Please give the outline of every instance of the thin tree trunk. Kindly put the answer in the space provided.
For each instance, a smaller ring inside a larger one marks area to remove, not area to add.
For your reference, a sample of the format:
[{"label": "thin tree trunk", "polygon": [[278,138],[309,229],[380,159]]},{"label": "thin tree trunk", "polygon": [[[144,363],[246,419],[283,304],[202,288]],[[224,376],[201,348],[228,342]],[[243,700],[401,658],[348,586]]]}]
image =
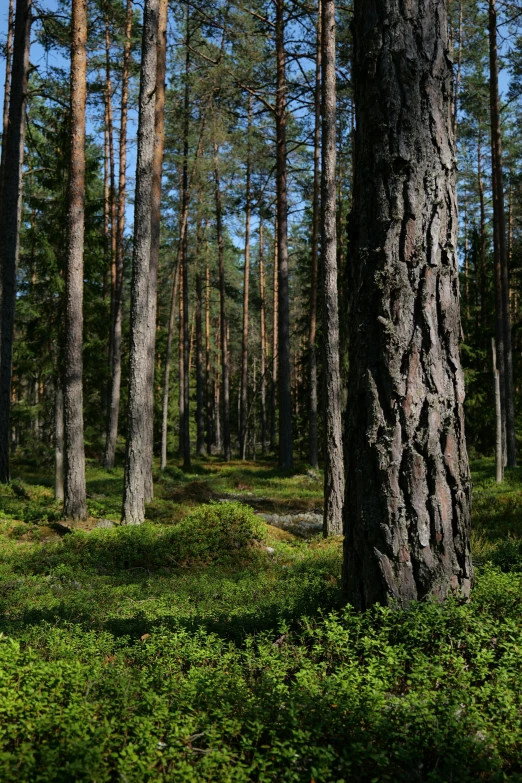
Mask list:
[{"label": "thin tree trunk", "polygon": [[[509,277],[506,236],[502,159],[502,148],[500,118],[500,105],[498,79],[497,24],[495,0],[489,0],[489,31],[490,77],[491,138],[493,178],[493,205],[495,232],[495,254],[497,261],[500,293],[502,309],[496,312],[503,333],[504,395],[507,462],[508,467],[516,467],[516,452],[513,367],[509,293]],[[502,386],[502,367],[499,362],[499,367]],[[500,350],[499,344],[496,351]]]},{"label": "thin tree trunk", "polygon": [[145,517],[145,481],[149,471],[148,422],[150,387],[148,376],[150,364],[148,355],[150,320],[149,290],[151,243],[151,218],[155,132],[155,105],[158,33],[159,29],[159,0],[145,0],[142,43],[142,56],[140,81],[137,163],[133,252],[133,266],[131,292],[131,336],[130,341],[128,430],[124,485],[122,524],[129,525],[141,524]]},{"label": "thin tree trunk", "polygon": [[163,164],[164,137],[165,97],[167,35],[168,0],[159,0],[155,103],[154,134],[155,132],[152,180],[151,209],[151,240],[150,259],[148,340],[147,401],[148,407],[146,420],[147,432],[147,453],[144,482],[145,502],[150,502],[153,498],[153,479],[152,475],[154,432],[154,393],[157,287],[160,241],[162,168]]},{"label": "thin tree trunk", "polygon": [[486,245],[487,241],[486,230],[486,220],[485,205],[484,186],[482,174],[481,134],[479,129],[478,137],[477,160],[478,184],[480,212],[480,294],[481,302],[480,313],[481,325],[485,325],[486,315]]},{"label": "thin tree trunk", "polygon": [[275,222],[274,243],[273,293],[273,304],[272,311],[273,315],[272,336],[272,372],[271,395],[271,412],[270,447],[271,451],[275,451],[276,447],[276,430],[277,408],[277,381],[278,359],[278,285],[279,274],[278,267],[278,223],[276,218]]},{"label": "thin tree trunk", "polygon": [[19,235],[22,200],[22,178],[25,131],[25,110],[27,95],[32,4],[31,0],[17,0],[16,9],[8,124],[6,136],[2,139],[2,148],[5,152],[3,178],[2,211],[0,215],[0,267],[2,274],[2,294],[0,368],[0,482],[9,483],[9,431],[11,396],[12,362],[16,292],[16,278],[19,247]]},{"label": "thin tree trunk", "polygon": [[251,213],[251,149],[250,140],[252,116],[252,99],[249,94],[248,103],[247,144],[246,177],[245,242],[244,259],[243,313],[241,376],[240,415],[239,441],[240,447],[240,459],[246,460],[247,438],[248,377],[248,347],[249,325],[249,289],[250,267],[250,235]]},{"label": "thin tree trunk", "polygon": [[104,467],[110,469],[114,468],[118,427],[121,378],[122,301],[123,294],[125,211],[126,195],[127,120],[128,114],[129,71],[131,47],[132,21],[132,0],[127,0],[126,10],[125,39],[123,56],[119,145],[119,173],[116,242],[116,276],[112,316],[113,320],[112,327],[111,374],[111,380],[107,434],[104,457]]},{"label": "thin tree trunk", "polygon": [[461,78],[462,64],[463,31],[463,1],[459,0],[459,26],[458,37],[459,45],[457,59],[456,75],[455,79],[453,105],[452,122],[454,142],[456,143],[457,137],[457,122],[458,118],[459,96]]},{"label": "thin tree trunk", "polygon": [[220,297],[220,320],[222,380],[223,431],[223,448],[225,461],[230,461],[231,455],[230,414],[229,385],[229,367],[227,333],[226,306],[226,294],[224,260],[224,245],[222,225],[222,210],[219,169],[218,149],[215,145],[214,165],[216,222],[218,245],[219,279]]},{"label": "thin tree trunk", "polygon": [[212,452],[211,399],[212,394],[211,375],[210,329],[210,273],[208,257],[209,255],[209,246],[207,237],[206,244],[205,283],[205,381],[206,395],[205,406],[206,428],[206,444],[207,454],[210,456]]},{"label": "thin tree trunk", "polygon": [[182,322],[183,354],[183,409],[184,413],[183,422],[183,470],[190,473],[191,467],[190,419],[190,325],[189,302],[188,271],[187,232],[185,232],[185,249],[183,257],[182,276],[182,280],[183,318]]},{"label": "thin tree trunk", "polygon": [[197,271],[196,276],[196,318],[195,322],[196,342],[196,420],[197,434],[196,449],[198,456],[204,456],[205,452],[205,410],[204,406],[205,388],[203,365],[203,343],[202,320],[203,284],[202,280],[200,255],[201,257],[203,238],[201,216],[198,221],[197,233],[196,250]]},{"label": "thin tree trunk", "polygon": [[259,265],[260,287],[260,348],[261,352],[260,361],[260,389],[261,421],[261,450],[262,456],[265,456],[267,448],[267,428],[266,405],[266,365],[267,351],[266,328],[266,304],[265,281],[264,249],[263,228],[263,223],[261,217],[259,228]]},{"label": "thin tree trunk", "polygon": [[356,0],[354,8],[356,121],[355,152],[355,209],[352,214],[349,406],[348,411],[344,558],[343,579],[346,599],[359,610],[377,603],[403,606],[431,595],[441,601],[453,592],[468,596],[473,578],[469,544],[471,487],[464,431],[464,382],[459,355],[460,325],[458,282],[455,158],[451,120],[452,76],[447,23],[447,0],[415,0],[407,6],[399,6],[392,0],[380,0],[369,14],[365,0]]},{"label": "thin tree trunk", "polygon": [[322,4],[319,0],[317,20],[316,69],[315,84],[314,170],[313,191],[313,204],[311,254],[311,277],[309,333],[308,337],[310,389],[309,412],[310,421],[309,426],[309,461],[313,469],[318,469],[318,436],[317,429],[318,407],[317,376],[317,350],[316,341],[317,319],[317,290],[319,250],[320,177],[321,127],[321,71],[322,49]]},{"label": "thin tree trunk", "polygon": [[502,424],[501,401],[499,373],[496,364],[496,351],[495,340],[492,336],[491,340],[492,346],[492,359],[494,386],[496,433],[495,442],[495,466],[496,482],[500,484],[503,480],[503,435]]},{"label": "thin tree trunk", "polygon": [[178,333],[178,351],[179,373],[179,427],[178,456],[184,460],[185,432],[185,370],[184,353],[185,349],[184,336],[184,299],[183,295],[184,277],[183,270],[185,250],[180,261],[179,302]]},{"label": "thin tree trunk", "polygon": [[323,283],[324,301],[323,340],[325,352],[325,443],[324,508],[323,531],[325,536],[342,534],[342,515],[344,491],[344,469],[341,415],[341,393],[339,351],[339,328],[337,266],[336,207],[336,87],[335,64],[335,0],[323,0],[322,46],[323,50],[322,67],[322,232]]},{"label": "thin tree trunk", "polygon": [[59,372],[56,379],[55,392],[55,498],[60,501],[64,501],[64,401],[61,377]]},{"label": "thin tree trunk", "polygon": [[85,139],[87,43],[87,0],[73,0],[71,28],[71,117],[69,173],[65,278],[65,371],[64,375],[65,467],[65,484],[64,513],[67,518],[75,520],[85,519],[87,515],[86,496],[83,415],[83,388],[82,384],[83,366],[83,269],[84,235],[85,165]]},{"label": "thin tree trunk", "polygon": [[165,469],[167,462],[167,441],[168,419],[169,387],[170,381],[171,360],[173,335],[175,320],[175,313],[177,298],[177,294],[179,275],[179,255],[174,274],[170,308],[165,362],[163,391],[162,412],[161,449],[161,470]]},{"label": "thin tree trunk", "polygon": [[[11,79],[13,49],[14,27],[14,0],[10,0],[9,4],[8,21],[8,27],[5,54],[5,71],[4,92],[3,111],[2,134],[2,148],[0,160],[0,216],[2,212],[2,196],[7,146],[7,135],[9,119],[9,110]],[[0,276],[0,308],[2,299],[2,281]]]},{"label": "thin tree trunk", "polygon": [[293,469],[291,375],[290,362],[289,286],[288,273],[288,244],[287,161],[286,134],[287,111],[286,102],[286,70],[284,40],[284,0],[276,0],[276,26],[275,30],[277,78],[276,115],[276,184],[278,225],[277,230],[279,277],[278,327],[279,423],[279,465],[281,469]]}]

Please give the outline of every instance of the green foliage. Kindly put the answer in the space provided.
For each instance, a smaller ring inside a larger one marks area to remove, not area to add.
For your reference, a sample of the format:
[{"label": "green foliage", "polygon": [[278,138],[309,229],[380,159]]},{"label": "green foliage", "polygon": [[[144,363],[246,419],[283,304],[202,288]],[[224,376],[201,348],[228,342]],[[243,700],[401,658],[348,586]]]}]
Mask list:
[{"label": "green foliage", "polygon": [[[20,521],[24,513],[0,523],[0,779],[12,781],[162,781],[166,783],[206,781],[372,782],[383,781],[522,781],[522,624],[519,607],[522,596],[522,485],[519,470],[509,473],[505,485],[495,486],[491,459],[475,461],[475,554],[481,562],[471,602],[420,603],[403,612],[380,608],[361,614],[340,607],[341,548],[338,540],[302,542],[266,527],[249,507],[234,501],[197,505],[176,524],[147,523],[139,528],[81,531],[49,541],[39,537],[46,527]],[[257,465],[221,468],[210,463],[190,477],[171,469],[156,489],[166,510],[170,502],[172,516],[187,491],[184,509],[197,502],[194,486],[239,492],[260,502],[263,470]],[[35,505],[52,507],[50,491],[26,479],[42,479],[33,471],[4,490],[17,514]],[[119,475],[90,468],[89,487],[99,503],[110,507],[119,491]],[[299,475],[286,477],[264,467],[273,502],[284,502],[306,482]]]}]

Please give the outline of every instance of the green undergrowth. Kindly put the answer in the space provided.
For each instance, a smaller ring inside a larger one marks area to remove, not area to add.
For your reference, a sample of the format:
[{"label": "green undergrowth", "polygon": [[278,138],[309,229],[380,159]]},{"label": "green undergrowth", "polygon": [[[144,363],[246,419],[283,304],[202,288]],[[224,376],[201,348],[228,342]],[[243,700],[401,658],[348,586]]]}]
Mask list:
[{"label": "green undergrowth", "polygon": [[[475,781],[522,781],[522,569],[517,554],[522,532],[518,512],[522,478],[514,471],[499,488],[491,480],[491,461],[474,463],[476,584],[469,604],[451,600],[442,606],[427,601],[400,612],[380,608],[361,614],[340,606],[341,541],[300,541],[264,525],[246,504],[195,499],[203,481],[213,496],[251,492],[262,501],[262,469],[255,465],[224,469],[209,462],[201,476],[166,475],[155,492],[164,513],[170,504],[171,517],[151,519],[139,528],[79,530],[60,538],[48,534],[44,513],[59,513],[41,476],[24,474],[17,487],[2,490],[0,524],[0,781],[113,782],[271,781],[275,783],[420,781],[471,783]],[[269,464],[265,497],[285,505],[311,475],[281,476]],[[115,486],[122,478],[91,467],[89,502],[116,508]]]}]

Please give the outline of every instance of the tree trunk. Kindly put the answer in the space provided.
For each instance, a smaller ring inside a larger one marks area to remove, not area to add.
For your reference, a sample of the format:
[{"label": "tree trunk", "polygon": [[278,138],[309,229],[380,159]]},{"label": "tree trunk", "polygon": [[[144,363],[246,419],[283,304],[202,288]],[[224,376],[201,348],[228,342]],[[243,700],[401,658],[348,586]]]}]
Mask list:
[{"label": "tree trunk", "polygon": [[229,385],[229,368],[226,313],[226,294],[224,260],[224,245],[222,225],[222,210],[219,169],[218,149],[215,145],[214,169],[216,222],[218,245],[219,279],[220,297],[220,327],[222,367],[222,395],[223,417],[223,448],[225,461],[230,461],[231,455],[230,414]]},{"label": "tree trunk", "polygon": [[112,348],[110,352],[111,364],[111,379],[108,423],[103,466],[110,470],[114,467],[118,427],[121,378],[122,301],[123,289],[125,213],[126,191],[127,122],[128,116],[129,69],[130,63],[132,24],[132,0],[127,0],[126,10],[125,39],[123,55],[119,144],[119,173],[116,242],[116,274],[112,313]]},{"label": "tree trunk", "polygon": [[335,63],[335,0],[323,0],[322,41],[323,56],[322,61],[322,164],[321,168],[322,182],[322,241],[324,310],[323,323],[323,339],[325,355],[325,439],[324,508],[323,531],[325,536],[341,534],[344,487],[344,470],[341,415],[341,392],[339,354],[339,328],[337,266],[336,207],[336,86]]},{"label": "tree trunk", "polygon": [[19,234],[22,200],[22,177],[25,131],[25,109],[27,97],[32,0],[17,0],[13,49],[13,56],[7,134],[2,140],[2,153],[5,147],[2,198],[2,211],[0,215],[0,267],[2,274],[2,294],[0,368],[0,482],[9,483],[9,430],[11,395],[13,339],[16,293],[16,277],[19,247]]},{"label": "tree trunk", "polygon": [[175,321],[175,311],[177,299],[177,294],[179,274],[179,254],[176,266],[173,279],[168,329],[166,354],[165,361],[162,412],[161,449],[161,470],[165,469],[167,462],[167,443],[169,391],[173,334]]},{"label": "tree trunk", "polygon": [[166,67],[167,34],[168,0],[159,0],[156,77],[154,131],[155,135],[152,180],[151,209],[151,242],[150,257],[148,343],[147,400],[148,408],[146,417],[147,435],[147,447],[146,469],[144,481],[145,502],[150,502],[153,498],[153,478],[152,474],[153,462],[154,427],[154,393],[157,287],[160,241],[162,172],[164,144],[165,89]]},{"label": "tree trunk", "polygon": [[59,371],[58,373],[55,386],[55,498],[60,501],[64,501],[64,403],[62,383]]},{"label": "tree trunk", "polygon": [[211,424],[212,420],[211,412],[212,400],[211,367],[210,336],[210,272],[208,259],[209,251],[208,237],[206,243],[205,283],[205,381],[206,396],[205,403],[206,433],[206,446],[207,454],[210,456],[212,452],[212,428]]},{"label": "tree trunk", "polygon": [[479,129],[478,137],[477,158],[478,186],[480,211],[480,297],[481,301],[480,314],[481,325],[484,326],[486,319],[486,286],[487,282],[486,275],[486,245],[487,241],[486,230],[486,220],[485,205],[484,186],[482,174],[481,134]]},{"label": "tree trunk", "polygon": [[492,336],[491,340],[492,346],[492,359],[494,386],[495,410],[495,419],[496,423],[495,434],[495,471],[497,483],[502,483],[504,470],[503,461],[503,437],[501,405],[500,385],[499,374],[496,364],[496,351],[495,340]]},{"label": "tree trunk", "polygon": [[191,467],[190,419],[190,326],[189,303],[188,270],[187,233],[185,231],[185,248],[183,256],[182,275],[182,295],[183,305],[182,332],[179,337],[183,339],[183,350],[182,354],[183,360],[183,427],[182,431],[183,445],[183,470],[190,473]]},{"label": "tree trunk", "polygon": [[247,438],[248,379],[248,346],[249,324],[249,289],[250,267],[250,235],[251,213],[251,151],[250,140],[252,116],[252,100],[249,94],[248,104],[247,145],[246,178],[245,241],[244,259],[243,310],[242,348],[241,371],[240,420],[239,442],[240,446],[240,459],[246,460]]},{"label": "tree trunk", "polygon": [[321,120],[321,71],[322,49],[322,4],[319,0],[317,20],[316,69],[315,84],[314,170],[313,191],[313,204],[311,254],[311,282],[310,297],[309,346],[310,405],[309,415],[310,419],[309,428],[309,461],[313,469],[318,469],[318,441],[317,428],[318,406],[317,379],[317,351],[316,340],[317,318],[317,293],[319,246],[320,185]]},{"label": "tree trunk", "polygon": [[178,454],[179,458],[184,459],[185,433],[185,370],[184,353],[185,349],[184,338],[184,299],[183,294],[184,278],[183,269],[185,252],[184,251],[180,261],[179,300],[178,335],[179,390],[179,427]]},{"label": "tree trunk", "polygon": [[204,456],[205,452],[205,409],[204,405],[205,387],[203,364],[203,343],[202,320],[203,285],[201,271],[201,263],[200,259],[201,255],[203,242],[201,216],[198,221],[196,247],[197,272],[196,277],[196,321],[195,325],[196,337],[196,424],[197,432],[196,449],[198,456]]},{"label": "tree trunk", "polygon": [[[6,143],[9,119],[9,110],[12,64],[14,29],[14,0],[10,0],[9,4],[8,21],[8,27],[5,54],[5,71],[4,92],[3,111],[2,134],[2,148],[0,162],[0,216],[2,212],[2,195],[7,147]],[[1,305],[1,277],[0,275],[0,307]]]},{"label": "tree trunk", "polygon": [[458,284],[455,155],[451,122],[452,77],[445,0],[413,0],[406,8],[388,0],[376,1],[370,13],[364,0],[356,0],[354,15],[355,54],[354,71],[357,113],[355,143],[355,209],[352,214],[349,406],[348,410],[344,560],[343,579],[346,599],[359,610],[377,603],[404,606],[431,594],[441,601],[453,591],[468,596],[473,577],[469,544],[471,487],[464,431],[464,381],[459,357],[460,323]]},{"label": "tree trunk", "polygon": [[155,132],[155,105],[158,33],[159,27],[159,0],[146,0],[144,10],[140,82],[136,182],[131,298],[131,328],[130,345],[128,430],[124,485],[122,524],[129,525],[141,524],[145,517],[145,482],[149,470],[148,421],[150,386],[148,376],[150,365],[148,354],[150,321],[149,289],[151,244],[151,218]]},{"label": "tree trunk", "polygon": [[73,0],[71,28],[71,118],[68,199],[65,275],[65,370],[64,374],[65,476],[64,514],[68,519],[78,520],[87,518],[85,471],[82,376],[83,372],[83,269],[84,235],[85,165],[85,140],[87,41],[87,0]]},{"label": "tree trunk", "polygon": [[[516,467],[516,451],[513,369],[509,290],[509,276],[506,235],[502,159],[502,150],[498,77],[497,26],[496,7],[495,0],[489,0],[489,32],[490,78],[491,138],[493,179],[493,200],[495,255],[499,290],[498,305],[502,309],[497,309],[498,326],[503,332],[504,396],[507,462],[508,467]],[[500,378],[502,388],[502,367],[499,361]],[[500,351],[499,343],[496,352]]]},{"label": "tree trunk", "polygon": [[267,352],[266,329],[266,305],[265,282],[264,250],[263,229],[263,223],[261,218],[259,228],[259,265],[260,287],[260,349],[261,353],[260,360],[260,390],[261,422],[261,450],[262,456],[266,456],[267,444],[267,428],[266,405],[266,364]]},{"label": "tree trunk", "polygon": [[279,268],[278,289],[279,294],[278,309],[278,364],[279,386],[279,465],[281,469],[293,469],[292,428],[292,410],[290,354],[289,292],[288,269],[288,234],[287,220],[288,214],[287,191],[287,164],[286,131],[287,114],[286,101],[286,72],[284,38],[284,0],[276,0],[276,27],[275,31],[276,47],[277,81],[276,112],[276,184],[278,264]]},{"label": "tree trunk", "polygon": [[278,358],[278,280],[279,276],[278,267],[278,223],[276,218],[275,222],[274,243],[273,293],[273,304],[272,311],[273,315],[272,334],[272,366],[271,393],[270,450],[275,452],[276,446],[276,430],[277,408],[277,380]]}]

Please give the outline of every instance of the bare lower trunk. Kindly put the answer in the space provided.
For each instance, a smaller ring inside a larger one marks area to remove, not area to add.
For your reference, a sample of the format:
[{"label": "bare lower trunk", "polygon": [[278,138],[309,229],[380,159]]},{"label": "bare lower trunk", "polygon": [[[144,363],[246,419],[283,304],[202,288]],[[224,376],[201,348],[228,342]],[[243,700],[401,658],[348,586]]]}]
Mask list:
[{"label": "bare lower trunk", "polygon": [[212,452],[212,428],[211,424],[212,420],[211,410],[212,406],[211,358],[210,347],[210,271],[208,261],[209,246],[207,238],[206,245],[205,287],[205,385],[206,393],[205,398],[206,440],[206,446],[207,454],[210,456]]},{"label": "bare lower trunk", "polygon": [[[0,160],[0,216],[2,212],[2,195],[7,147],[6,143],[9,120],[9,110],[11,79],[13,49],[14,29],[14,0],[10,0],[9,4],[7,37],[5,51],[5,69],[4,92],[3,110],[2,133],[2,148]],[[0,275],[0,307],[1,305],[1,277]]]},{"label": "bare lower trunk", "polygon": [[149,294],[151,239],[151,215],[155,134],[155,104],[159,15],[159,0],[146,0],[144,11],[140,83],[136,183],[131,301],[131,336],[130,341],[128,430],[124,486],[122,524],[129,525],[141,524],[145,517],[145,483],[150,469],[149,462],[150,457],[147,416],[150,410],[150,386],[148,376],[150,371],[149,350],[150,311]]},{"label": "bare lower trunk", "polygon": [[64,404],[62,384],[60,374],[58,374],[55,387],[55,498],[60,501],[64,501]]},{"label": "bare lower trunk", "polygon": [[284,0],[276,0],[276,28],[275,32],[276,44],[277,79],[276,116],[276,153],[277,233],[279,274],[278,283],[279,294],[278,309],[278,357],[279,403],[279,466],[283,469],[291,469],[293,465],[292,430],[292,408],[290,354],[289,282],[288,257],[287,151],[286,144],[286,125],[287,119],[286,96],[286,70],[284,40],[285,25],[284,20]]},{"label": "bare lower trunk", "polygon": [[321,95],[322,23],[322,4],[319,0],[317,22],[316,71],[315,94],[314,165],[313,202],[311,256],[310,316],[308,341],[309,353],[310,408],[309,413],[310,420],[309,427],[309,460],[312,468],[318,469],[318,437],[317,428],[318,406],[317,379],[317,350],[316,341],[317,319],[317,292],[319,246],[320,174],[321,124]]},{"label": "bare lower trunk", "polygon": [[201,219],[199,219],[197,231],[196,254],[196,261],[198,266],[196,277],[196,305],[195,322],[196,344],[196,427],[197,431],[196,448],[198,456],[204,456],[205,452],[205,419],[204,404],[205,388],[203,364],[203,343],[202,320],[203,285],[202,280],[200,259],[202,248],[202,230]]},{"label": "bare lower trunk", "polygon": [[249,290],[250,268],[250,234],[251,212],[251,161],[250,138],[252,115],[252,101],[249,95],[248,105],[247,148],[246,177],[245,237],[243,299],[243,317],[241,375],[240,402],[240,422],[239,433],[240,459],[246,460],[247,434],[248,383],[248,346],[249,324]]},{"label": "bare lower trunk", "polygon": [[83,389],[82,385],[83,363],[83,273],[85,174],[85,137],[87,42],[87,0],[73,0],[71,31],[71,117],[69,174],[65,279],[65,368],[64,379],[65,443],[65,484],[64,513],[66,517],[75,520],[83,519],[87,517],[83,417]]},{"label": "bare lower trunk", "polygon": [[504,370],[504,395],[507,463],[508,467],[516,467],[516,449],[512,345],[509,290],[509,276],[505,216],[502,158],[502,149],[498,76],[497,29],[496,6],[495,0],[489,0],[489,28],[490,74],[491,135],[493,180],[493,207],[495,231],[495,252],[500,270],[500,286],[502,302],[502,311],[501,315],[503,336]]},{"label": "bare lower trunk", "polygon": [[147,359],[148,357],[147,383],[148,387],[147,398],[148,409],[146,418],[147,434],[147,453],[144,482],[145,502],[150,502],[153,498],[153,484],[154,408],[155,347],[156,335],[157,287],[160,241],[162,168],[163,164],[164,138],[165,94],[167,33],[168,0],[159,0],[155,103],[154,146],[151,204],[151,238],[148,304],[149,310]]},{"label": "bare lower trunk", "polygon": [[408,7],[381,0],[369,12],[365,0],[356,0],[354,15],[355,54],[354,71],[357,114],[355,144],[355,204],[351,250],[350,360],[344,554],[343,579],[346,599],[360,610],[377,603],[403,606],[431,595],[441,600],[453,592],[468,596],[473,577],[469,544],[471,487],[464,431],[464,381],[459,357],[460,321],[458,285],[455,154],[451,124],[452,73],[449,52],[446,2],[413,0]]},{"label": "bare lower trunk", "polygon": [[183,409],[184,413],[182,438],[183,436],[183,470],[188,473],[191,469],[190,417],[190,326],[189,303],[188,272],[188,253],[185,247],[182,270],[183,274],[183,284],[182,288],[183,300],[183,328],[182,332],[183,346]]},{"label": "bare lower trunk", "polygon": [[277,394],[278,347],[278,280],[279,276],[278,267],[278,243],[277,216],[275,221],[274,244],[273,292],[272,321],[272,362],[271,395],[270,444],[271,451],[275,451],[276,447]]},{"label": "bare lower trunk", "polygon": [[179,257],[173,277],[173,283],[168,327],[166,355],[165,359],[162,412],[161,449],[161,462],[160,466],[163,471],[167,463],[167,443],[169,391],[173,334],[174,330],[179,272]]},{"label": "bare lower trunk", "polygon": [[495,420],[496,424],[495,431],[495,466],[496,482],[500,484],[503,480],[504,467],[503,462],[503,441],[502,418],[501,405],[500,384],[499,373],[496,364],[496,351],[495,340],[492,336],[491,340],[492,348],[492,360],[494,387],[495,411]]},{"label": "bare lower trunk", "polygon": [[184,460],[185,434],[185,370],[184,353],[185,349],[184,338],[184,304],[183,289],[184,283],[183,266],[185,262],[184,255],[180,260],[179,302],[178,339],[179,393],[179,427],[178,450],[178,456]]},{"label": "bare lower trunk", "polygon": [[214,164],[215,192],[216,222],[218,245],[220,302],[220,323],[222,378],[223,433],[223,447],[225,460],[230,462],[231,456],[230,415],[229,384],[229,367],[226,312],[226,294],[224,260],[224,244],[222,226],[222,209],[220,184],[218,151],[216,146]]},{"label": "bare lower trunk", "polygon": [[13,50],[13,60],[10,93],[8,126],[6,136],[2,141],[2,152],[5,147],[2,196],[2,211],[0,215],[0,266],[2,277],[1,345],[0,354],[0,481],[6,484],[9,480],[9,427],[11,398],[12,360],[16,290],[16,278],[19,247],[19,234],[22,198],[22,178],[25,131],[25,110],[27,95],[32,4],[30,0],[17,0]]},{"label": "bare lower trunk", "polygon": [[482,325],[485,325],[486,315],[486,286],[487,282],[486,265],[486,244],[487,242],[484,185],[482,175],[481,133],[479,129],[478,137],[477,160],[477,169],[480,211],[480,320]]},{"label": "bare lower trunk", "polygon": [[342,534],[342,515],[344,491],[344,470],[341,415],[341,392],[339,354],[339,326],[337,270],[336,203],[336,88],[335,65],[335,0],[323,0],[322,46],[323,50],[322,67],[322,231],[323,284],[324,302],[323,320],[325,367],[325,449],[324,512],[323,531],[325,536]]},{"label": "bare lower trunk", "polygon": [[266,304],[265,281],[264,249],[263,234],[263,223],[260,219],[259,234],[259,265],[260,287],[260,349],[261,353],[260,360],[260,391],[261,425],[261,452],[264,457],[267,449],[267,427],[266,404],[266,360],[267,356],[266,335]]}]

